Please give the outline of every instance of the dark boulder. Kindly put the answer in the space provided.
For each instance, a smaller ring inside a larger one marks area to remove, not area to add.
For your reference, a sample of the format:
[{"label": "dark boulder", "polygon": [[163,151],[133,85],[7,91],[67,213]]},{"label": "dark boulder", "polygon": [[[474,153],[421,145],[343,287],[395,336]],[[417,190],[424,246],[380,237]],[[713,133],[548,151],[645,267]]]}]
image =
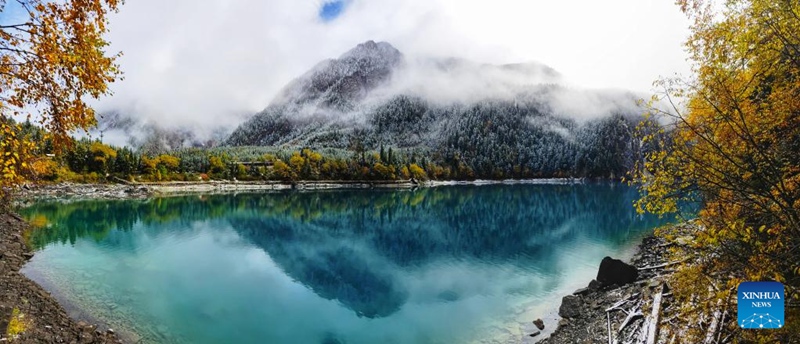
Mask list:
[{"label": "dark boulder", "polygon": [[572,295],[568,295],[563,297],[561,305],[559,309],[559,315],[563,318],[572,318],[576,317],[581,314],[581,309],[583,306],[583,302],[579,296]]},{"label": "dark boulder", "polygon": [[541,319],[536,319],[538,320],[534,320],[533,323],[539,330],[544,330],[545,326],[543,320]]},{"label": "dark boulder", "polygon": [[613,285],[622,286],[635,281],[638,277],[638,269],[635,267],[619,260],[606,256],[602,261],[600,265],[596,279],[602,286],[609,286]]},{"label": "dark boulder", "polygon": [[591,293],[592,289],[588,287],[584,287],[586,288],[581,288],[574,291],[572,294],[575,295],[585,296]]}]

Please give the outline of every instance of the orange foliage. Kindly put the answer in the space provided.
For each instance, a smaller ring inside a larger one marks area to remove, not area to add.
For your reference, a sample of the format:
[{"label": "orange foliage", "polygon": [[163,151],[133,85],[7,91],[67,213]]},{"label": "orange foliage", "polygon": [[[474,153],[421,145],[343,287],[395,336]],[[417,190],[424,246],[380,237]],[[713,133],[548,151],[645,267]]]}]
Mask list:
[{"label": "orange foliage", "polygon": [[56,150],[70,143],[69,133],[77,129],[86,129],[95,124],[94,112],[85,102],[86,97],[96,98],[108,93],[108,84],[117,79],[119,72],[114,62],[116,56],[107,56],[105,50],[108,44],[103,38],[106,28],[108,12],[117,10],[120,0],[67,0],[63,1],[19,0],[16,5],[23,6],[30,15],[24,21],[17,23],[5,23],[0,29],[0,153],[3,157],[3,163],[0,184],[5,185],[15,184],[24,180],[24,172],[33,158],[30,152],[32,145],[26,137],[19,137],[20,127],[12,122],[12,118],[32,117],[28,110],[36,108],[39,121],[51,134]]}]

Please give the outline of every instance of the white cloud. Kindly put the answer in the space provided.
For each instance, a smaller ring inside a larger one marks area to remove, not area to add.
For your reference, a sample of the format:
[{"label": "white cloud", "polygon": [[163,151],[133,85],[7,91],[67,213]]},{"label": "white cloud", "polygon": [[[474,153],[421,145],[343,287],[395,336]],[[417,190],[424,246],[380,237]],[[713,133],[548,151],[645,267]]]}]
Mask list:
[{"label": "white cloud", "polygon": [[220,126],[233,127],[247,115],[264,108],[284,85],[325,58],[334,58],[365,40],[388,41],[407,55],[454,56],[487,63],[541,62],[554,68],[574,84],[587,87],[609,87],[649,92],[651,82],[659,76],[688,71],[681,45],[688,23],[671,0],[622,0],[603,2],[591,0],[543,1],[504,0],[486,1],[441,0],[352,0],[339,18],[326,23],[317,18],[323,0],[280,0],[138,0],[128,2],[111,18],[110,51],[123,51],[124,55],[119,61],[126,79],[113,85],[114,96],[99,101],[99,110],[118,109],[162,126],[188,126],[200,131],[201,136]]}]

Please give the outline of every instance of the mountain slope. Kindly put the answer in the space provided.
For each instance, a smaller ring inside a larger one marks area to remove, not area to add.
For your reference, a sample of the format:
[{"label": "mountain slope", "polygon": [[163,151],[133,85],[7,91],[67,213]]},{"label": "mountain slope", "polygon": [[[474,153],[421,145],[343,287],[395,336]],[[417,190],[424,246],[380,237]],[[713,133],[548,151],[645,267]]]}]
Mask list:
[{"label": "mountain slope", "polygon": [[557,72],[541,64],[488,65],[457,59],[409,59],[387,43],[368,41],[335,59],[324,61],[290,83],[268,107],[237,128],[226,141],[227,145],[293,146],[372,150],[384,145],[420,152],[439,164],[469,171],[465,177],[531,176],[619,176],[631,167],[639,148],[633,140],[632,132],[641,113],[635,104],[636,96],[628,92],[583,90],[566,86]]}]

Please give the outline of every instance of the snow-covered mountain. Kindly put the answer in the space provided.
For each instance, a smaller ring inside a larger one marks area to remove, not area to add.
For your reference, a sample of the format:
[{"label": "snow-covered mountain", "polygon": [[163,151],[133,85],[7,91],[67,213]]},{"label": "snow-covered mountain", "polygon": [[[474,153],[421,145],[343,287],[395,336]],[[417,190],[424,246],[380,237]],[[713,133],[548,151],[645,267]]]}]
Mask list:
[{"label": "snow-covered mountain", "polygon": [[628,170],[639,153],[631,134],[642,112],[636,105],[637,96],[631,92],[581,89],[567,85],[559,73],[549,67],[535,63],[504,65],[487,65],[460,59],[409,59],[388,43],[367,41],[337,58],[324,61],[288,84],[269,106],[238,127],[225,142],[229,145],[271,145],[304,146],[315,148],[376,149],[381,145],[400,148],[421,148],[438,157],[441,164],[465,164],[481,176],[491,176],[497,170],[524,169],[543,176],[563,174],[598,176],[619,175]]}]

